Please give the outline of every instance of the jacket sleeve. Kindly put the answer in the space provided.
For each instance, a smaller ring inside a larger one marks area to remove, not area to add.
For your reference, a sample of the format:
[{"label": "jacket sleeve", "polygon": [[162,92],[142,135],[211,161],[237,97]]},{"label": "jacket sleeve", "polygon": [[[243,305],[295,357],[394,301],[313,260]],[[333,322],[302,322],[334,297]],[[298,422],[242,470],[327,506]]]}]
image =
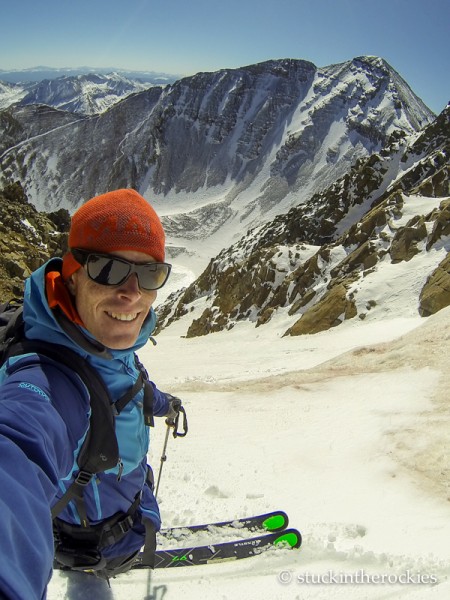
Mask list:
[{"label": "jacket sleeve", "polygon": [[74,443],[76,434],[68,433],[64,420],[52,401],[54,397],[57,405],[62,399],[76,401],[73,394],[80,394],[80,390],[67,376],[50,364],[27,365],[26,361],[6,376],[0,388],[0,553],[0,596],[13,600],[40,600],[45,597],[47,584],[51,576],[54,551],[50,508],[61,476],[69,471],[73,462]]},{"label": "jacket sleeve", "polygon": [[167,398],[165,394],[159,390],[153,382],[149,382],[152,386],[154,391],[153,406],[153,414],[158,417],[165,416],[169,409],[169,403]]}]

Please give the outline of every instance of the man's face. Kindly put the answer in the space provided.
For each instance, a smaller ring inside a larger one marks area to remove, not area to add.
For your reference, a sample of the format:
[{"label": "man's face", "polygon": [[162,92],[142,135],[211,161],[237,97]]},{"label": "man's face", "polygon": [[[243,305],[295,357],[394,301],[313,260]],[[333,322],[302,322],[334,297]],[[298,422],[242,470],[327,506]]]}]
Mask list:
[{"label": "man's face", "polygon": [[[124,349],[132,347],[138,338],[141,328],[157,295],[157,291],[146,291],[140,289],[136,274],[132,274],[124,283],[116,286],[110,286],[97,284],[88,277],[86,270],[82,267],[75,272],[67,281],[68,288],[74,297],[77,310],[87,330],[101,343],[111,349]],[[146,263],[156,261],[152,256],[136,251],[116,251],[113,255],[137,263]]]}]

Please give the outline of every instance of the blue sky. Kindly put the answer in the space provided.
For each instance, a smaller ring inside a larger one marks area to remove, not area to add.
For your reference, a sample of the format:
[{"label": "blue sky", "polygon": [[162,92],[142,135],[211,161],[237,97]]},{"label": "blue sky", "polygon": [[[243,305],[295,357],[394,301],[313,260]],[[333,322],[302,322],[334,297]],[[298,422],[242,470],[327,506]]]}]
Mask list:
[{"label": "blue sky", "polygon": [[0,69],[27,68],[42,65],[53,67],[93,66],[157,71],[185,75],[247,65],[274,58],[296,58],[309,60],[318,66],[338,63],[364,54],[377,55],[387,60],[431,109],[439,113],[450,99],[449,73],[450,69],[450,0],[77,0],[73,2],[66,0],[0,0],[1,20],[0,53]]}]

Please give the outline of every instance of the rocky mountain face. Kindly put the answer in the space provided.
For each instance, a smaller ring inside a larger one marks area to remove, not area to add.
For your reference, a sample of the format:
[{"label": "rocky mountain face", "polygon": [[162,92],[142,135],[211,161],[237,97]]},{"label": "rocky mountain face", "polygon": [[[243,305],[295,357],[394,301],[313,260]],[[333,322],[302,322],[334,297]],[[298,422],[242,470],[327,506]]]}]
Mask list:
[{"label": "rocky mountain face", "polygon": [[311,63],[299,60],[275,60],[238,69],[198,74],[162,88],[153,88],[127,98],[100,115],[80,118],[52,113],[56,127],[39,130],[34,122],[36,107],[13,107],[0,113],[1,139],[8,140],[0,157],[0,171],[6,181],[20,180],[31,200],[40,210],[52,210],[61,206],[71,210],[93,195],[118,187],[133,187],[153,202],[160,213],[171,241],[203,239],[229,231],[229,243],[236,238],[236,234],[285,212],[323,190],[348,172],[356,160],[380,151],[394,131],[414,132],[431,122],[434,116],[387,63],[378,57],[361,57],[351,61],[319,69]]},{"label": "rocky mountain face", "polygon": [[69,214],[64,208],[49,214],[40,213],[29,202],[20,185],[16,183],[8,186],[0,191],[0,304],[16,297],[23,297],[23,280],[52,256],[62,256],[67,249],[67,236],[70,220]]},{"label": "rocky mountain face", "polygon": [[120,142],[140,126],[144,115],[152,111],[162,92],[161,88],[155,87],[144,93],[134,95],[105,113],[88,118],[39,105],[19,106],[0,112],[0,139],[10,146],[0,154],[0,172],[5,182],[19,180],[31,202],[40,210],[52,211],[60,208],[73,209],[97,193],[110,189],[122,187],[133,187],[125,176],[116,176],[114,185],[103,187],[100,182],[111,172]]},{"label": "rocky mountain face", "polygon": [[380,151],[356,162],[347,174],[303,204],[263,226],[250,231],[240,240],[213,259],[203,273],[192,285],[172,296],[159,311],[160,327],[166,327],[183,316],[187,322],[187,337],[196,336],[231,328],[240,320],[250,320],[260,327],[281,313],[291,324],[284,333],[288,335],[312,334],[337,325],[350,318],[367,319],[380,308],[388,314],[396,300],[390,296],[394,280],[397,286],[400,277],[410,292],[411,304],[404,307],[404,314],[430,315],[450,304],[450,194],[449,171],[450,141],[450,105],[436,120],[419,134],[407,135],[401,131],[396,131]]},{"label": "rocky mountain face", "polygon": [[51,79],[45,79],[36,82],[12,83],[1,81],[1,71],[0,73],[0,109],[5,109],[16,103],[22,106],[42,104],[61,110],[86,115],[92,115],[103,112],[127,96],[147,89],[154,84],[134,79],[130,79],[117,73],[103,74],[90,73],[77,75],[69,75]]}]

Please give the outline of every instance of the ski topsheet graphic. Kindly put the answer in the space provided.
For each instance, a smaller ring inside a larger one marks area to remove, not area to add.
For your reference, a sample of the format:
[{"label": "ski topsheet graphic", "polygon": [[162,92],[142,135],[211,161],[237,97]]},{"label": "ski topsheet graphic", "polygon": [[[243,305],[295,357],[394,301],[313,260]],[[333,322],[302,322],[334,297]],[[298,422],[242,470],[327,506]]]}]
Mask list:
[{"label": "ski topsheet graphic", "polygon": [[261,515],[249,516],[227,521],[223,521],[215,523],[208,523],[185,526],[179,526],[163,529],[159,532],[159,536],[164,539],[174,538],[178,539],[183,536],[198,532],[207,531],[214,533],[221,529],[226,529],[247,530],[250,532],[274,532],[281,531],[287,528],[289,523],[288,515],[283,511],[272,511]]},{"label": "ski topsheet graphic", "polygon": [[[196,566],[241,559],[257,555],[277,547],[291,549],[300,547],[302,540],[300,532],[295,529],[287,529],[279,532],[263,533],[254,537],[206,545],[175,549],[157,550],[155,558],[155,568],[162,568]],[[138,560],[132,568],[147,568],[140,564]]]}]

